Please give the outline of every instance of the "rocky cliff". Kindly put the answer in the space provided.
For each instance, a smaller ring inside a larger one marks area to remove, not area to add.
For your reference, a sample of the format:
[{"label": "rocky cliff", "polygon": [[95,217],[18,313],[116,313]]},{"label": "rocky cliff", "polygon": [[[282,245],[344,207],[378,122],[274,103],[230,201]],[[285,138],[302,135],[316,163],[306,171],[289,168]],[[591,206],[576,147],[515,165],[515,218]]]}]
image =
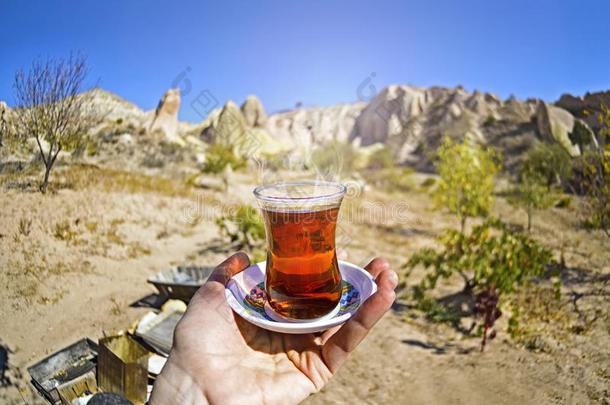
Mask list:
[{"label": "rocky cliff", "polygon": [[[323,107],[300,108],[268,115],[261,101],[255,96],[249,96],[240,107],[230,100],[223,107],[213,110],[205,120],[198,124],[179,123],[180,92],[171,89],[163,95],[156,110],[147,112],[111,93],[98,89],[92,91],[94,104],[106,117],[105,123],[94,130],[93,138],[103,147],[107,143],[116,144],[116,154],[124,150],[150,150],[142,160],[153,166],[162,166],[163,157],[151,158],[159,144],[169,143],[188,152],[190,162],[202,162],[205,158],[206,145],[217,142],[232,145],[237,153],[258,158],[274,155],[286,157],[306,156],[317,148],[324,147],[332,142],[349,143],[359,148],[387,146],[397,163],[410,165],[422,170],[432,170],[431,155],[445,136],[493,146],[502,152],[509,169],[517,163],[523,153],[536,142],[559,142],[573,157],[581,152],[570,140],[570,135],[577,123],[586,130],[597,129],[592,117],[599,111],[599,103],[610,101],[610,92],[588,94],[583,97],[564,96],[554,105],[537,99],[519,100],[513,97],[503,100],[493,94],[476,91],[470,92],[459,86],[454,88],[392,85],[380,91],[369,103],[361,102]],[[112,154],[114,149],[106,147],[108,156]]]},{"label": "rocky cliff", "polygon": [[563,94],[555,104],[557,106],[566,110],[572,114],[573,116],[582,120],[592,129],[596,131],[599,129],[599,123],[597,119],[597,115],[601,110],[601,105],[605,105],[606,107],[610,107],[610,91],[587,93],[583,96],[574,96],[570,94]]}]

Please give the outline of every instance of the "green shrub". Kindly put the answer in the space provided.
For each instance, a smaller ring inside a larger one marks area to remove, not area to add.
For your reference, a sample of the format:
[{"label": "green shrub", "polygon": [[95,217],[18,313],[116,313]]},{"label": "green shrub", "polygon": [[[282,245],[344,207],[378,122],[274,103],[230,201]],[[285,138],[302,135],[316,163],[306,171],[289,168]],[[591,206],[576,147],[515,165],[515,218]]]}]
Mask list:
[{"label": "green shrub", "polygon": [[440,240],[444,248],[440,251],[428,248],[422,250],[413,255],[405,267],[412,269],[419,265],[433,269],[418,286],[417,290],[423,292],[427,290],[434,289],[439,279],[446,279],[455,274],[460,274],[465,282],[464,290],[483,290],[492,287],[497,289],[501,293],[511,293],[516,286],[533,277],[541,275],[551,259],[551,252],[526,235],[511,231],[497,219],[489,219],[482,224],[474,227],[469,235],[453,230],[448,230]]},{"label": "green shrub", "polygon": [[584,223],[590,228],[603,230],[608,237],[610,237],[610,152],[601,150],[585,153],[577,162],[581,186],[585,194],[588,208],[588,214]]},{"label": "green shrub", "polygon": [[597,135],[597,139],[598,147],[607,151],[610,144],[608,140],[610,137],[610,108],[602,103],[600,107],[602,111],[597,115],[597,119],[600,125],[599,131]]},{"label": "green shrub", "polygon": [[232,213],[228,215],[222,216],[216,219],[216,223],[219,227],[222,233],[229,237],[232,244],[234,244],[238,249],[247,248],[252,251],[261,247],[265,238],[265,232],[264,223],[262,218],[256,209],[248,205],[241,205]]},{"label": "green shrub", "polygon": [[448,307],[445,311],[439,307],[440,303],[431,302],[428,292],[436,287],[439,280],[459,275],[464,281],[463,291],[471,296],[475,302],[474,314],[483,317],[482,332],[483,339],[482,348],[484,347],[488,330],[493,327],[495,320],[501,315],[500,300],[503,296],[513,293],[519,286],[544,273],[552,258],[551,252],[526,235],[513,232],[497,219],[490,219],[482,224],[474,227],[469,235],[453,230],[448,230],[441,238],[442,249],[438,251],[430,248],[425,248],[414,254],[404,267],[410,272],[419,265],[429,270],[420,283],[413,288],[413,297],[417,303],[417,307],[427,312],[429,319],[453,322],[455,314]]},{"label": "green shrub", "polygon": [[497,121],[497,120],[494,115],[490,113],[490,114],[487,115],[483,123],[484,126],[490,126],[494,125]]},{"label": "green shrub", "polygon": [[538,176],[549,191],[556,185],[560,185],[568,181],[572,175],[572,161],[570,156],[566,150],[559,144],[551,144],[541,143],[532,148],[527,154],[522,169],[523,172],[527,172],[530,176]]},{"label": "green shrub", "polygon": [[434,190],[433,195],[437,206],[444,206],[451,212],[457,215],[461,222],[461,229],[464,230],[467,217],[486,216],[492,207],[493,201],[494,178],[499,169],[496,162],[497,154],[493,150],[485,149],[478,145],[469,145],[465,139],[462,143],[456,143],[449,138],[445,138],[437,153],[437,162],[436,166],[440,176],[438,187]]},{"label": "green shrub", "polygon": [[569,135],[570,141],[574,144],[578,145],[581,153],[584,153],[594,141],[594,136],[591,130],[580,120],[576,118],[572,131]]},{"label": "green shrub", "polygon": [[585,223],[588,227],[603,230],[608,237],[610,237],[610,143],[607,142],[610,135],[610,109],[601,104],[601,111],[598,115],[598,120],[601,126],[596,139],[596,145],[585,153],[575,161],[575,171],[577,174],[578,186],[585,195],[588,208],[588,213]]},{"label": "green shrub", "polygon": [[413,171],[411,168],[406,168],[392,167],[367,173],[366,176],[367,181],[376,186],[390,192],[399,191],[409,191],[413,189],[414,185],[412,177]]},{"label": "green shrub", "polygon": [[383,146],[385,147],[379,149],[372,153],[368,160],[367,168],[374,170],[391,169],[395,166],[394,157],[392,152],[387,146]]},{"label": "green shrub", "polygon": [[436,184],[436,179],[433,177],[427,177],[420,185],[420,187],[425,190],[429,189]]},{"label": "green shrub", "polygon": [[235,154],[232,147],[218,143],[214,143],[207,149],[203,171],[205,173],[210,173],[215,174],[223,172],[226,167],[229,166],[234,170],[240,169],[246,167],[246,161]]},{"label": "green shrub", "polygon": [[534,210],[539,209],[544,209],[550,207],[556,199],[554,195],[547,187],[547,180],[543,174],[535,171],[537,165],[530,163],[531,156],[528,156],[520,169],[516,184],[511,191],[508,200],[511,204],[522,208],[526,211],[527,217],[527,230],[530,231]]},{"label": "green shrub", "polygon": [[340,177],[350,176],[357,170],[359,157],[358,152],[354,146],[348,143],[344,143],[336,141],[332,141],[315,149],[312,153],[311,158],[311,163],[313,167],[319,175],[325,178]]}]

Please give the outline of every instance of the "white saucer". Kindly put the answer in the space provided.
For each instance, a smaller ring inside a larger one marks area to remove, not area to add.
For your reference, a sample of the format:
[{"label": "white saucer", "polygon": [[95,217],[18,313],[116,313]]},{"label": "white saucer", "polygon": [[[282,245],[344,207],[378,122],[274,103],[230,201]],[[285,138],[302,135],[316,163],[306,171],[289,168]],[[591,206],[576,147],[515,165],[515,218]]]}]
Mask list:
[{"label": "white saucer", "polygon": [[244,319],[262,328],[277,332],[295,334],[303,334],[323,331],[346,322],[355,314],[365,300],[377,291],[377,286],[372,277],[367,271],[353,264],[343,261],[339,261],[339,266],[342,277],[342,294],[339,305],[329,314],[314,320],[301,321],[287,319],[276,313],[270,308],[265,298],[264,285],[266,262],[262,262],[252,265],[232,278],[225,289],[226,299],[233,310]]}]

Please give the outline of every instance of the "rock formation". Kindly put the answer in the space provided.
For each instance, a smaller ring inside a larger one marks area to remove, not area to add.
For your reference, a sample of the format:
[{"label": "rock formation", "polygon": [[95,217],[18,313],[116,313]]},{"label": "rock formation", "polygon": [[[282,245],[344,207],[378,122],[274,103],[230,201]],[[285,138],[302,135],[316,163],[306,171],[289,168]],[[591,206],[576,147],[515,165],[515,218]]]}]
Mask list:
[{"label": "rock formation", "polygon": [[592,129],[595,131],[599,131],[599,123],[597,119],[597,115],[601,110],[601,105],[604,105],[610,108],[610,91],[603,91],[605,92],[586,93],[583,97],[578,97],[568,94],[563,94],[555,104],[557,106],[569,111],[573,116],[582,120]]},{"label": "rock formation", "polygon": [[212,143],[220,143],[229,146],[231,145],[236,146],[245,137],[246,127],[246,121],[239,108],[234,102],[229,100],[215,117],[210,121],[208,126],[203,129],[202,133],[202,137],[205,142]]},{"label": "rock formation", "polygon": [[[502,151],[508,170],[517,167],[524,152],[537,142],[558,142],[575,157],[581,149],[571,143],[570,134],[575,132],[591,131],[593,117],[587,113],[598,111],[600,102],[610,103],[610,92],[589,94],[582,97],[564,96],[554,105],[533,99],[521,100],[513,97],[503,100],[493,94],[478,91],[470,92],[459,86],[454,88],[393,85],[383,89],[368,103],[360,102],[323,107],[301,107],[267,116],[260,100],[254,96],[249,96],[240,107],[230,100],[221,108],[213,109],[205,120],[197,124],[179,122],[177,117],[180,104],[179,90],[170,90],[165,94],[154,112],[144,112],[134,105],[111,93],[98,89],[93,90],[95,103],[108,112],[105,122],[97,131],[101,154],[108,157],[114,145],[123,146],[136,156],[142,155],[141,151],[158,148],[156,140],[142,135],[148,132],[160,132],[165,140],[183,145],[192,162],[204,161],[207,144],[219,142],[232,147],[240,156],[257,158],[270,155],[305,167],[314,149],[329,146],[332,142],[349,143],[363,151],[370,146],[371,151],[383,144],[392,152],[397,163],[408,164],[422,170],[433,170],[431,156],[445,136],[489,145]],[[133,142],[117,142],[119,134],[131,134]]]},{"label": "rock formation", "polygon": [[178,129],[178,114],[180,106],[180,90],[176,88],[168,90],[161,99],[155,111],[149,128],[149,132],[152,133],[159,130],[163,135],[165,140],[169,142],[179,142]]},{"label": "rock formation", "polygon": [[512,96],[504,102],[493,94],[476,91],[470,93],[460,86],[453,88],[436,87],[424,88],[409,86],[392,85],[382,90],[368,104],[358,103],[322,108],[303,108],[271,115],[268,120],[267,129],[275,139],[291,139],[293,144],[307,152],[332,140],[352,142],[360,147],[382,143],[389,147],[394,154],[397,162],[411,164],[423,170],[431,169],[430,152],[435,150],[445,136],[491,145],[507,153],[506,160],[510,167],[518,162],[514,155],[519,154],[541,139],[551,142],[559,142],[573,155],[578,153],[568,136],[574,125],[574,118],[567,112],[544,104],[541,112],[537,100],[521,101]]},{"label": "rock formation", "polygon": [[430,97],[424,90],[409,86],[401,86],[393,85],[384,89],[363,109],[361,113],[357,118],[353,129],[350,135],[350,140],[359,139],[362,146],[370,145],[379,142],[385,142],[390,138],[400,134],[411,118],[416,117],[424,112],[424,109],[430,101]]},{"label": "rock formation", "polygon": [[569,112],[559,107],[549,105],[540,100],[536,113],[536,121],[539,133],[546,140],[550,142],[556,141],[565,148],[571,156],[578,156],[580,153],[580,149],[571,143],[569,136],[574,127],[575,119]]},{"label": "rock formation", "polygon": [[291,111],[274,114],[269,117],[266,128],[273,138],[282,142],[288,142],[300,149],[308,150],[317,145],[321,145],[330,141],[347,142],[355,124],[356,119],[366,105],[365,103],[355,103],[353,104],[343,104],[327,107],[300,108]]},{"label": "rock formation", "polygon": [[[259,114],[256,119],[252,121],[254,125],[251,127],[242,113],[242,110],[232,101],[228,101],[220,111],[212,113],[210,119],[205,122],[205,126],[201,134],[202,139],[206,142],[211,143],[219,143],[232,148],[236,154],[245,158],[256,158],[265,155],[276,154],[290,149],[290,146],[285,142],[272,138],[265,129],[261,128],[256,125],[261,116]],[[264,110],[259,102],[260,107],[259,112]]]},{"label": "rock formation", "polygon": [[241,106],[241,111],[244,117],[247,126],[252,127],[265,127],[267,120],[267,115],[262,104],[258,98],[253,95],[249,95]]}]

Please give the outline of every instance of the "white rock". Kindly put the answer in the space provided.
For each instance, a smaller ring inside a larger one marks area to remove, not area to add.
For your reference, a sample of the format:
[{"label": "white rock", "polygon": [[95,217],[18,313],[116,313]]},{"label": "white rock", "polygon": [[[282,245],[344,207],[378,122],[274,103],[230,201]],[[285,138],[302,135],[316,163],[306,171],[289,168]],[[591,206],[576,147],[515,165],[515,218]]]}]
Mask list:
[{"label": "white rock", "polygon": [[154,116],[148,130],[152,133],[158,131],[162,132],[164,136],[164,140],[171,142],[177,142],[182,143],[178,138],[178,114],[180,106],[180,90],[176,88],[168,90],[161,99],[154,113]]}]

